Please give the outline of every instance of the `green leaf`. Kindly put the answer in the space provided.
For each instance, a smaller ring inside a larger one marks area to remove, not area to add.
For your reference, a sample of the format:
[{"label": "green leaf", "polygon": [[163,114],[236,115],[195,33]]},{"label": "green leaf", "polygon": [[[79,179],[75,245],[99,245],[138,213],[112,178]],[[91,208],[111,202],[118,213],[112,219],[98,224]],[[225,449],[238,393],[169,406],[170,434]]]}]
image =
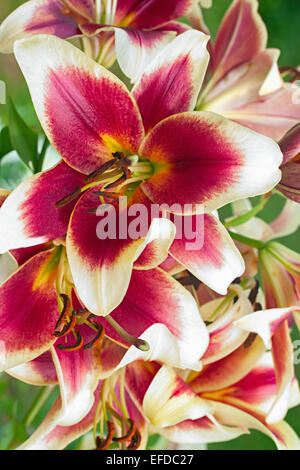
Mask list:
[{"label": "green leaf", "polygon": [[35,168],[37,159],[37,153],[38,135],[34,132],[27,125],[18,113],[13,103],[8,96],[9,123],[9,131],[11,142],[14,148],[17,152],[23,162],[31,169]]},{"label": "green leaf", "polygon": [[0,162],[0,187],[6,189],[12,190],[18,185],[26,178],[32,175],[32,173],[24,163],[20,159],[18,155],[15,151],[13,151],[3,157]]},{"label": "green leaf", "polygon": [[13,150],[13,149],[10,138],[8,126],[4,126],[0,131],[0,159],[11,151]]}]

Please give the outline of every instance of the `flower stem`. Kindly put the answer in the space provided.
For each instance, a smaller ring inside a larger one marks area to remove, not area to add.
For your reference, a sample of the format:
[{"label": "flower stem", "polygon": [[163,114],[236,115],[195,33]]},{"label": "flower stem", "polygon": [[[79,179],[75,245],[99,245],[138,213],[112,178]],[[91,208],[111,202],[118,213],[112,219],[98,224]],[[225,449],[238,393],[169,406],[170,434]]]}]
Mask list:
[{"label": "flower stem", "polygon": [[262,249],[266,247],[267,244],[266,243],[259,240],[253,239],[237,233],[230,231],[228,231],[228,232],[232,239],[233,239],[246,245],[251,246],[258,249]]},{"label": "flower stem", "polygon": [[50,386],[43,387],[38,394],[34,401],[25,418],[25,427],[30,426],[32,422],[52,392],[55,386],[56,385],[48,385]]},{"label": "flower stem", "polygon": [[224,223],[225,228],[226,227],[233,227],[241,225],[247,222],[263,209],[268,201],[268,198],[262,198],[257,205],[252,208],[252,209],[245,213]]}]

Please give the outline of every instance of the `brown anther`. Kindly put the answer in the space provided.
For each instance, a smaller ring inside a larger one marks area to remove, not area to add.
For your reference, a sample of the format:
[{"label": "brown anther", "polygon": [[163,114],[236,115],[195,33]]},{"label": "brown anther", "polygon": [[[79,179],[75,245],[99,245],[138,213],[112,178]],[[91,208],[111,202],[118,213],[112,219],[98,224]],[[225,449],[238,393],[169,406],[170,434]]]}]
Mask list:
[{"label": "brown anther", "polygon": [[244,343],[244,348],[246,349],[250,347],[253,343],[257,336],[257,333],[251,332],[248,336]]},{"label": "brown anther", "polygon": [[63,300],[64,304],[62,312],[55,326],[55,330],[65,321],[66,317],[69,312],[71,305],[70,301],[67,295],[65,294],[60,294],[60,296]]},{"label": "brown anther", "polygon": [[248,298],[252,305],[255,303],[258,294],[259,288],[259,282],[257,279],[255,282],[255,286],[251,291],[248,297]]},{"label": "brown anther", "polygon": [[93,183],[91,182],[97,181],[98,177],[100,176],[113,166],[114,166],[116,162],[115,159],[111,159],[103,164],[101,167],[95,170],[87,176],[85,177],[84,182],[86,184]]},{"label": "brown anther", "polygon": [[54,336],[58,337],[62,337],[66,335],[75,327],[76,323],[76,316],[74,311],[73,310],[69,323],[66,324],[64,328],[60,331],[55,330],[54,332]]},{"label": "brown anther", "polygon": [[118,437],[113,438],[113,441],[116,442],[122,443],[123,442],[132,441],[133,438],[137,430],[135,423],[130,419],[127,421],[129,422],[129,426],[128,431],[124,436]]},{"label": "brown anther", "polygon": [[133,437],[131,442],[127,448],[127,450],[137,450],[140,445],[141,441],[141,435],[137,428],[136,431]]},{"label": "brown anther", "polygon": [[201,281],[191,274],[188,275],[181,278],[177,279],[183,286],[190,286],[190,285],[194,286],[196,290],[198,289],[201,284]]},{"label": "brown anther", "polygon": [[81,193],[81,188],[78,186],[77,186],[74,191],[57,202],[55,203],[55,207],[58,209],[65,207],[67,205],[78,197]]},{"label": "brown anther", "polygon": [[56,345],[57,348],[61,350],[70,352],[75,351],[79,349],[83,346],[83,338],[80,332],[76,331],[75,332],[75,333],[77,340],[75,344],[71,345],[66,345],[60,344]]},{"label": "brown anther", "polygon": [[112,183],[111,183],[104,188],[107,189],[111,189],[118,186],[121,182],[126,181],[129,177],[131,173],[131,172],[128,168],[124,168],[123,170],[123,174],[117,180]]},{"label": "brown anther", "polygon": [[204,321],[205,325],[208,326],[212,324],[214,322],[212,321]]},{"label": "brown anther", "polygon": [[262,306],[261,303],[256,302],[254,305],[254,312],[256,312],[262,310]]},{"label": "brown anther", "polygon": [[105,331],[103,326],[95,323],[92,324],[95,326],[97,325],[97,328],[99,328],[99,331],[93,340],[83,346],[83,349],[86,350],[96,346],[102,341],[105,335]]},{"label": "brown anther", "polygon": [[120,195],[116,193],[111,192],[99,191],[94,191],[95,196],[96,195],[105,197],[109,199],[119,199],[119,197]]},{"label": "brown anther", "polygon": [[88,309],[86,308],[84,308],[76,312],[75,313],[76,316],[79,316],[83,314],[88,313]]},{"label": "brown anther", "polygon": [[232,284],[240,284],[241,283],[241,279],[242,278],[239,277],[235,278],[232,282]]},{"label": "brown anther", "polygon": [[111,421],[107,421],[107,435],[106,439],[103,440],[99,437],[96,438],[96,445],[97,450],[106,450],[113,440],[114,430],[115,432],[115,426],[113,422]]}]

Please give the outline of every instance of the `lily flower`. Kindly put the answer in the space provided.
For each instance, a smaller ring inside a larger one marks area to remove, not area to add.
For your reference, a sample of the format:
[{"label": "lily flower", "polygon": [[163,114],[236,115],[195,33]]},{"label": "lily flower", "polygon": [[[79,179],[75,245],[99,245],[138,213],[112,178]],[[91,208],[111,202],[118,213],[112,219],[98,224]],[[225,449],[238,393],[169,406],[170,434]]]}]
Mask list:
[{"label": "lily flower", "polygon": [[[142,404],[144,412],[153,426],[153,432],[158,432],[171,441],[181,444],[188,443],[206,443],[230,440],[249,432],[249,429],[256,429],[270,437],[279,449],[286,450],[299,449],[300,442],[295,432],[283,421],[271,425],[266,422],[268,411],[276,394],[276,378],[270,354],[265,354],[261,340],[257,338],[249,348],[242,346],[226,358],[209,365],[199,375],[192,373],[185,379],[167,366],[162,367],[155,376],[143,398]],[[198,396],[210,410],[201,418],[197,420],[196,415],[189,419],[183,410],[193,403]],[[296,406],[299,402],[299,388],[295,380],[290,406]]]},{"label": "lily flower", "polygon": [[[66,236],[67,255],[79,298],[90,311],[97,315],[104,315],[115,309],[124,296],[130,280],[132,266],[140,254],[139,248],[146,237],[137,239],[98,240],[97,231],[98,218],[94,212],[102,199],[128,194],[130,204],[140,203],[146,206],[168,204],[166,213],[190,218],[191,225],[196,216],[204,211],[204,246],[193,253],[185,249],[187,238],[175,239],[169,250],[172,256],[215,290],[224,293],[232,280],[243,272],[244,267],[241,257],[224,228],[211,212],[231,201],[269,191],[280,179],[281,151],[273,141],[213,113],[192,111],[205,73],[208,60],[206,48],[208,37],[198,31],[189,31],[180,35],[150,63],[131,94],[116,77],[69,43],[53,36],[38,36],[17,42],[15,48],[16,56],[28,84],[39,119],[50,141],[64,159],[56,167],[26,180],[6,199],[0,211],[1,229],[1,252],[54,240]],[[119,215],[127,212],[116,202],[112,204]]]},{"label": "lily flower", "polygon": [[[236,438],[252,429],[259,430],[271,438],[279,449],[291,450],[300,448],[300,440],[288,424],[283,421],[275,424],[267,424],[266,417],[276,394],[276,380],[271,355],[266,353],[263,342],[257,337],[248,348],[243,345],[231,354],[220,360],[206,366],[200,374],[186,371],[182,375],[170,367],[153,362],[134,361],[119,372],[100,382],[95,393],[95,404],[85,418],[72,426],[59,426],[57,422],[59,400],[55,403],[42,423],[29,439],[19,449],[61,449],[93,428],[93,435],[99,450],[107,448],[110,443],[116,442],[115,433],[121,433],[119,424],[123,421],[123,441],[137,429],[139,433],[139,449],[144,448],[148,432],[159,433],[172,442],[180,444],[194,444],[226,441]],[[293,392],[289,406],[296,406],[299,402],[299,392],[298,383],[293,381]],[[110,421],[106,432],[103,421]],[[98,436],[98,423],[100,419],[100,427]]]},{"label": "lily flower", "polygon": [[[30,383],[41,384],[45,380],[52,383],[58,380],[61,391],[60,425],[71,425],[84,417],[93,405],[94,395],[100,376],[108,375],[134,360],[138,359],[162,361],[175,367],[192,368],[198,370],[202,368],[201,357],[207,348],[209,336],[195,300],[189,292],[168,274],[159,268],[146,270],[134,269],[126,295],[118,307],[109,315],[104,318],[96,317],[79,301],[66,254],[65,246],[61,245],[56,246],[50,243],[38,248],[38,252],[33,255],[32,248],[12,251],[20,267],[5,281],[0,285],[0,329],[1,333],[0,368]],[[107,341],[117,343],[116,352],[108,355],[106,345]],[[162,301],[168,296],[168,303]]]},{"label": "lily flower", "polygon": [[[299,281],[299,269],[300,259],[299,254],[272,239],[288,235],[296,230],[300,223],[300,209],[299,204],[292,201],[287,201],[280,215],[269,225],[256,216],[247,222],[234,228],[241,234],[264,242],[258,252],[258,257],[264,294],[264,303],[266,310],[258,309],[258,311],[238,320],[235,324],[247,330],[260,335],[267,347],[272,349],[277,381],[277,399],[274,403],[272,411],[268,417],[269,422],[279,421],[285,413],[288,407],[291,385],[294,378],[294,354],[292,341],[290,336],[289,327],[295,322],[299,329],[299,302],[300,298]],[[239,203],[240,209],[243,203]],[[257,248],[252,249],[257,252]]]},{"label": "lily flower", "polygon": [[[210,42],[209,50],[211,54],[210,75],[206,85],[200,94],[196,109],[213,111],[272,138],[277,141],[300,120],[300,108],[293,98],[297,89],[296,83],[283,82],[277,63],[280,50],[267,48],[267,29],[258,11],[258,0],[234,0],[223,18],[216,37],[215,43]],[[190,21],[194,27],[209,34],[203,22],[200,8],[196,6],[190,15]]]},{"label": "lily flower", "polygon": [[[109,67],[114,63],[116,55],[122,68],[129,69],[126,65],[128,61],[136,66],[135,78],[156,53],[160,50],[178,34],[188,29],[186,25],[175,20],[185,15],[200,0],[152,0],[147,2],[140,0],[134,2],[130,0],[29,0],[7,17],[0,27],[0,52],[11,53],[16,40],[38,34],[51,34],[64,39],[76,36],[82,36],[84,51],[104,66]],[[209,7],[211,2],[201,0],[202,5]]]}]

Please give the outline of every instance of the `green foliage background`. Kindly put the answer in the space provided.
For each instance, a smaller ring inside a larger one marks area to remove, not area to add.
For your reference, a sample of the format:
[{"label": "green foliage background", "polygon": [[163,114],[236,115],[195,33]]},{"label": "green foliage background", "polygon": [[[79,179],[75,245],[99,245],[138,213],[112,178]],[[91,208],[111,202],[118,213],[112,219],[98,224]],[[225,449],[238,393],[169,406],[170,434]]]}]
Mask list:
[{"label": "green foliage background", "polygon": [[[24,384],[3,373],[0,376],[0,449],[14,448],[18,444],[26,439],[39,423],[57,396],[57,389],[54,390],[32,422],[31,421],[29,412],[42,389]],[[296,66],[300,64],[300,44],[299,35],[300,13],[300,0],[259,0],[259,10],[267,26],[269,33],[268,47],[278,48],[281,50],[280,65],[289,65]],[[39,130],[39,124],[32,107],[26,85],[12,55],[8,56],[0,56],[0,79],[6,82],[9,93],[18,110],[28,125],[34,129]],[[259,449],[263,450],[274,449],[272,442],[267,438],[258,432],[252,432],[250,436],[244,436],[230,442],[209,445],[208,449],[223,449],[246,450]],[[222,17],[232,0],[213,0],[214,5],[212,9],[205,11],[205,17],[214,37]],[[1,0],[0,11],[0,23],[12,11],[24,2],[23,0]],[[272,219],[282,204],[281,198],[274,197],[264,210],[261,216],[267,221]],[[300,406],[289,411],[287,420],[300,436]],[[300,230],[290,237],[280,240],[300,253]],[[10,163],[16,166],[16,176],[20,179],[26,175],[26,169],[20,160]],[[0,125],[7,122],[7,109],[6,105],[0,105]],[[4,166],[0,166],[0,180],[6,170]],[[296,368],[298,377],[300,378],[300,364]],[[294,338],[299,340],[299,333],[294,332]],[[14,182],[9,180],[8,186],[13,186]]]}]

